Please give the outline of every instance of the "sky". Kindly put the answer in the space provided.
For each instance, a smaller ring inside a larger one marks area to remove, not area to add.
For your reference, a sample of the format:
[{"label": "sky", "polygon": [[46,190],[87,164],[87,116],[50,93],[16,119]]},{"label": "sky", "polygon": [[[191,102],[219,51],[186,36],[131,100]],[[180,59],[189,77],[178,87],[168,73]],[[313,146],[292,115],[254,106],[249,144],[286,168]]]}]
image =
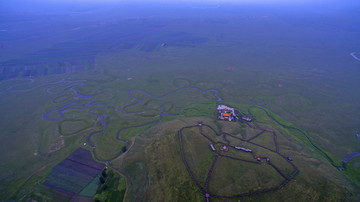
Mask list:
[{"label": "sky", "polygon": [[285,3],[304,2],[323,2],[327,0],[47,0],[47,2],[51,2],[51,1],[55,2],[59,1],[60,2],[64,2],[68,1],[73,2],[132,2],[136,1],[137,2],[145,2],[143,3],[150,2],[159,2],[163,3],[168,2],[173,2],[182,3],[186,2],[186,3],[190,2],[205,3],[230,3],[228,2],[235,3],[247,2],[258,3]]},{"label": "sky", "polygon": [[156,5],[166,6],[167,5],[180,6],[184,7],[214,5],[218,6],[235,5],[251,5],[269,7],[276,6],[291,7],[295,9],[300,8],[297,6],[302,6],[301,8],[305,8],[314,9],[319,8],[321,9],[325,7],[329,8],[338,9],[344,8],[359,9],[360,13],[360,0],[0,0],[0,14],[25,13],[49,12],[69,10],[82,10],[91,9],[102,6],[106,6],[110,4],[126,5],[126,4],[138,6],[151,9]]},{"label": "sky", "polygon": [[21,6],[21,4],[27,4],[31,3],[36,4],[67,3],[141,3],[145,4],[150,3],[180,3],[213,4],[225,4],[229,3],[234,4],[241,4],[245,3],[250,4],[325,4],[337,2],[341,2],[346,4],[351,3],[357,2],[357,0],[1,0],[3,6],[11,4]]}]

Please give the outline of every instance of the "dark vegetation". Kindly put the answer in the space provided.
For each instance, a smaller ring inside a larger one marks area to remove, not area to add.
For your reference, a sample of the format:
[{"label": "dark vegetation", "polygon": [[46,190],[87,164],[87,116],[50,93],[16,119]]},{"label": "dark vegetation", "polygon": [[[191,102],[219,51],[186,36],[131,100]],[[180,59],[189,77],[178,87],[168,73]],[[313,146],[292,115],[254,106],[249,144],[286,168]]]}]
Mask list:
[{"label": "dark vegetation", "polygon": [[117,173],[112,169],[104,169],[102,173],[100,179],[101,184],[100,185],[97,190],[95,195],[92,200],[95,201],[114,201],[119,202],[123,201],[124,196],[126,191],[126,185],[125,178],[120,175]]}]

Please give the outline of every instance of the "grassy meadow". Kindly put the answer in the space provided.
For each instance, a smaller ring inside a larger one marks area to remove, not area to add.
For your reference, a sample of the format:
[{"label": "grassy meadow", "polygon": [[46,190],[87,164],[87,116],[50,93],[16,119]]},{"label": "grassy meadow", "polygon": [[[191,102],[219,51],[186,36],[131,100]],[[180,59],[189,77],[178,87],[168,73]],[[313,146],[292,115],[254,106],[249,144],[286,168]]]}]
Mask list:
[{"label": "grassy meadow", "polygon": [[[108,181],[99,187],[93,199],[104,201],[122,197],[126,201],[204,201],[205,198],[189,175],[181,158],[178,130],[201,121],[215,128],[217,132],[225,132],[244,139],[252,137],[259,132],[240,122],[224,122],[216,120],[217,113],[215,109],[218,99],[210,89],[216,89],[223,103],[252,115],[253,125],[276,131],[279,153],[293,158],[300,172],[285,186],[277,191],[232,200],[257,201],[356,201],[360,198],[360,158],[355,158],[347,163],[344,171],[337,170],[325,159],[324,152],[339,166],[344,157],[358,150],[360,142],[355,136],[359,131],[359,97],[358,62],[348,54],[359,44],[350,40],[358,36],[357,30],[336,28],[334,22],[325,23],[318,14],[310,13],[308,18],[298,13],[290,14],[284,11],[277,14],[248,7],[242,9],[240,13],[228,8],[227,12],[214,17],[207,9],[191,10],[186,17],[179,13],[161,12],[155,17],[146,12],[140,17],[129,17],[129,12],[119,13],[112,10],[97,10],[92,13],[72,13],[43,20],[37,17],[28,18],[9,16],[8,29],[0,43],[0,55],[1,79],[0,88],[0,200],[50,200],[67,201],[72,199],[41,186],[51,169],[79,147],[91,150],[101,160],[108,161]],[[283,178],[266,164],[252,165],[219,158],[213,177],[210,181],[208,192],[219,195],[238,194],[273,186],[282,182]],[[207,140],[201,137],[197,128],[184,130],[183,142],[186,160],[200,184],[204,184],[208,170],[214,159]],[[269,156],[280,169],[289,176],[293,170],[286,162],[273,153],[229,137],[232,142],[253,149],[256,154]],[[265,132],[252,142],[275,149],[273,133]],[[295,128],[303,132],[322,152],[313,148],[303,134],[295,130],[283,127],[271,119],[259,107],[263,109],[281,124]],[[27,29],[29,34],[24,38],[16,40]],[[94,134],[91,138],[96,154],[87,138],[90,134]],[[89,192],[93,192],[96,186],[89,183]],[[212,131],[204,128],[204,132],[215,137]],[[237,152],[231,150],[226,154],[237,156]],[[311,19],[304,24],[300,23],[303,18]],[[253,158],[242,153],[241,158]],[[6,25],[5,20],[0,20],[0,25]]]}]

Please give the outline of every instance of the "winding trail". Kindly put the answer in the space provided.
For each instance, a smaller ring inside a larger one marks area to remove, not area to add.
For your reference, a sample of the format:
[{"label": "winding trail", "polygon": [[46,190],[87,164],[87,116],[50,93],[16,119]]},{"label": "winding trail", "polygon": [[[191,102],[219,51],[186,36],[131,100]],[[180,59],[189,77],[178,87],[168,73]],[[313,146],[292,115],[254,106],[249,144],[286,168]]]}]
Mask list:
[{"label": "winding trail", "polygon": [[279,125],[285,128],[294,130],[298,132],[304,136],[308,141],[311,146],[318,151],[329,161],[332,166],[339,170],[344,170],[344,164],[346,163],[353,158],[360,156],[359,152],[354,152],[343,159],[342,163],[340,166],[335,164],[331,157],[325,152],[313,143],[311,139],[306,135],[306,133],[299,129],[294,127],[285,125],[279,122],[264,109],[258,106],[252,106],[248,108],[248,116],[252,116],[250,110],[251,108],[255,108],[259,109],[265,113],[269,118]]},{"label": "winding trail", "polygon": [[[291,180],[299,171],[297,167],[292,163],[292,159],[278,152],[278,145],[276,139],[277,138],[273,139],[277,150],[273,150],[267,147],[251,142],[251,140],[259,137],[264,131],[268,131],[273,133],[274,137],[277,136],[275,132],[271,130],[252,126],[250,123],[245,123],[250,127],[256,130],[262,130],[258,134],[248,139],[243,139],[224,132],[218,133],[209,125],[205,124],[199,121],[197,125],[187,126],[182,128],[178,131],[178,135],[180,144],[180,148],[183,162],[190,176],[194,182],[203,194],[207,201],[211,198],[236,198],[244,196],[248,196],[267,192],[277,190],[281,188]],[[285,180],[277,186],[272,187],[259,190],[252,192],[242,193],[229,196],[227,195],[216,195],[209,193],[209,184],[213,171],[216,167],[216,163],[219,158],[229,159],[233,160],[260,165],[262,164],[261,160],[264,159],[268,165],[269,165]],[[215,154],[215,158],[212,163],[211,168],[209,169],[205,184],[203,186],[197,181],[192,172],[185,158],[182,138],[183,134],[183,130],[195,127],[199,127],[199,133],[211,143],[211,147],[214,144],[227,145],[225,146],[230,147],[240,152],[252,153],[251,154],[254,160],[253,161],[245,159],[238,158],[230,156],[224,155],[224,151],[218,150],[212,150]],[[277,166],[272,163],[270,158],[266,156],[257,156],[252,150],[246,151],[239,149],[228,140],[225,136],[229,136],[240,141],[249,143],[259,147],[263,148],[276,154],[280,156],[290,164],[295,170],[287,177]],[[223,138],[224,142],[217,142],[213,140],[208,136],[202,132],[202,127],[206,127],[213,131],[216,136]]]}]

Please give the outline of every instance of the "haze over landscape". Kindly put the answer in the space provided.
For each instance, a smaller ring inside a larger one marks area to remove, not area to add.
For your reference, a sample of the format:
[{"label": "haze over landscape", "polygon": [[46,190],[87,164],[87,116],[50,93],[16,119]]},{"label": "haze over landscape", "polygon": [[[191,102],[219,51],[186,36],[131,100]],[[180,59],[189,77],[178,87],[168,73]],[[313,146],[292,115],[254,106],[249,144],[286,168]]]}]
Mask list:
[{"label": "haze over landscape", "polygon": [[2,0],[0,4],[0,110],[1,114],[0,129],[0,200],[37,201],[271,201],[360,201],[360,196],[360,5],[360,1],[320,0],[253,0],[176,0],[172,1],[158,0],[71,0]]}]

